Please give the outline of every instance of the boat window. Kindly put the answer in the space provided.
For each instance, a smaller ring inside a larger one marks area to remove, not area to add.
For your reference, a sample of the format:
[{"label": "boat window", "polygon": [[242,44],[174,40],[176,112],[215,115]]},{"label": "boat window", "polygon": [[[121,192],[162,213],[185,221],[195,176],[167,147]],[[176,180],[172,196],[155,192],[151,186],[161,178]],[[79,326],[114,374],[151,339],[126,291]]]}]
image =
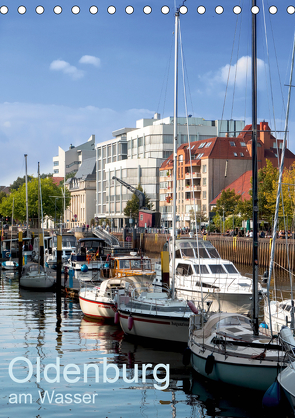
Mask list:
[{"label": "boat window", "polygon": [[218,251],[214,248],[207,248],[207,250],[210,256],[210,258],[220,258]]},{"label": "boat window", "polygon": [[182,255],[180,250],[178,248],[175,252],[175,258],[182,258]]},{"label": "boat window", "polygon": [[250,321],[246,317],[230,316],[225,318],[224,318],[217,323],[215,327],[217,329],[225,326],[232,325],[240,325],[247,326],[247,325],[251,326]]},{"label": "boat window", "polygon": [[205,248],[198,248],[200,249],[195,248],[196,258],[209,258],[209,256]]},{"label": "boat window", "polygon": [[205,274],[209,274],[209,272],[206,266],[204,265],[196,265],[195,263],[194,267],[194,271],[195,269],[196,274],[200,274],[199,272],[201,272],[201,274]]},{"label": "boat window", "polygon": [[152,269],[151,264],[151,260],[142,260],[142,268],[146,270],[150,270]]},{"label": "boat window", "polygon": [[134,260],[130,260],[131,268],[132,269],[141,269],[141,261],[140,259],[136,259]]},{"label": "boat window", "polygon": [[194,258],[195,256],[194,252],[192,248],[186,248],[181,250],[182,256],[184,256]]},{"label": "boat window", "polygon": [[224,274],[225,272],[222,266],[223,265],[217,264],[215,265],[209,265],[209,267],[212,273],[215,274]]},{"label": "boat window", "polygon": [[233,264],[225,264],[222,266],[226,269],[228,273],[233,274],[237,274],[238,272]]},{"label": "boat window", "polygon": [[205,282],[204,283],[202,282],[197,281],[195,284],[197,286],[205,288],[210,288],[219,289],[218,286],[215,286]]},{"label": "boat window", "polygon": [[128,260],[119,260],[119,268],[122,269],[130,269],[130,261]]},{"label": "boat window", "polygon": [[280,305],[281,309],[285,309],[286,305],[287,304],[282,304]]},{"label": "boat window", "polygon": [[187,264],[179,264],[176,270],[177,274],[185,276],[191,275],[193,274],[191,265]]},{"label": "boat window", "polygon": [[286,311],[290,311],[291,309],[291,305],[286,305],[285,309]]}]

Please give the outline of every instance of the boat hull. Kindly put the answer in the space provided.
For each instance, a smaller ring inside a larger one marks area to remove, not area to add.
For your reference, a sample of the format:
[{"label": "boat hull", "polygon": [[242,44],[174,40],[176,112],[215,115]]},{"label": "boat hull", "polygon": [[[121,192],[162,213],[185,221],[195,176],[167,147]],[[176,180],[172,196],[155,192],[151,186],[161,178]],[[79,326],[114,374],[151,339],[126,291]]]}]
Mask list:
[{"label": "boat hull", "polygon": [[177,297],[182,298],[193,301],[197,306],[201,301],[203,296],[205,305],[208,301],[212,302],[210,309],[213,312],[227,312],[232,313],[247,314],[251,309],[252,303],[250,299],[252,294],[248,293],[242,294],[233,293],[211,292],[213,291],[207,292],[203,288],[203,292],[197,290],[191,291],[178,286],[176,286]]},{"label": "boat hull", "polygon": [[109,319],[114,318],[116,309],[114,303],[109,301],[109,302],[101,300],[92,300],[87,298],[80,295],[79,296],[79,300],[81,309],[83,313],[83,314],[89,317],[99,319],[104,318]]},{"label": "boat hull", "polygon": [[241,360],[241,357],[226,356],[220,353],[213,353],[214,357],[214,362],[211,374],[205,371],[208,356],[212,353],[212,350],[203,350],[203,348],[194,345],[194,348],[191,347],[191,365],[196,372],[212,380],[249,389],[264,391],[268,389],[275,380],[277,375],[277,363],[267,361],[263,361],[256,359],[248,360],[244,364]]},{"label": "boat hull", "polygon": [[278,376],[278,381],[286,396],[293,410],[294,413],[295,410],[295,387],[294,383],[295,375],[295,369],[290,366],[289,366],[281,372]]},{"label": "boat hull", "polygon": [[128,319],[131,313],[119,310],[120,323],[121,327],[125,334],[139,337],[150,338],[168,341],[187,343],[188,339],[188,334],[189,318],[178,318],[159,316],[153,316],[135,313],[132,312],[133,324],[131,331],[128,327]]},{"label": "boat hull", "polygon": [[44,275],[35,275],[33,276],[22,276],[20,279],[20,286],[27,289],[35,290],[39,290],[52,289],[55,285],[55,279],[51,277],[47,277]]}]

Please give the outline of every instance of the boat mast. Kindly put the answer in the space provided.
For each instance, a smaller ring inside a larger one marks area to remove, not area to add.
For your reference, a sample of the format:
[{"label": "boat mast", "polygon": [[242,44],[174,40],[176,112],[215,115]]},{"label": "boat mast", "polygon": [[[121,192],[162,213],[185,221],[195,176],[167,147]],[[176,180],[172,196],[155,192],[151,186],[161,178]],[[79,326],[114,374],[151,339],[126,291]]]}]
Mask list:
[{"label": "boat mast", "polygon": [[[258,176],[257,153],[257,49],[256,26],[256,14],[252,12],[252,189],[253,219],[253,319],[252,317],[253,325],[253,330],[255,335],[258,335],[258,258],[258,181],[257,176]],[[252,0],[252,8],[256,6],[256,0]]]},{"label": "boat mast", "polygon": [[172,228],[172,284],[171,288],[172,294],[172,300],[175,296],[175,249],[176,227],[176,211],[177,207],[176,202],[176,189],[177,167],[177,138],[178,140],[177,131],[177,126],[178,104],[178,96],[177,98],[178,90],[178,36],[179,14],[179,9],[177,9],[175,15],[175,30],[174,34],[175,38],[175,55],[174,78],[174,131],[173,135],[174,139],[173,144],[173,198]]},{"label": "boat mast", "polygon": [[27,235],[25,236],[29,237],[28,232],[28,191],[27,174],[27,154],[24,154],[25,160],[25,176],[26,194],[26,231]]}]

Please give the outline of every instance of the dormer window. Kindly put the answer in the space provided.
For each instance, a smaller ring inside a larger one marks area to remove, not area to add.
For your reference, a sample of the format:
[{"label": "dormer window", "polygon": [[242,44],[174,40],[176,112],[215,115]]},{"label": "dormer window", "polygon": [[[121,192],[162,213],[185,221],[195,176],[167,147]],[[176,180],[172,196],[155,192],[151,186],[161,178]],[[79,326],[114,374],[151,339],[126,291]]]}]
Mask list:
[{"label": "dormer window", "polygon": [[230,143],[230,146],[236,146],[235,142],[233,141],[228,142]]}]

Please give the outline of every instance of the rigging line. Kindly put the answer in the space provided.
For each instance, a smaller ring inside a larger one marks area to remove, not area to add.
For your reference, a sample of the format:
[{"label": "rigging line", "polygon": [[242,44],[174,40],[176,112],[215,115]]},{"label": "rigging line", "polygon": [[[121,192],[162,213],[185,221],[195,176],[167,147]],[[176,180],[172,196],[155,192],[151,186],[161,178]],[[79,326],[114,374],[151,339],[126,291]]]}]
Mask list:
[{"label": "rigging line", "polygon": [[[233,92],[232,104],[231,113],[231,119],[233,119],[233,112],[234,102],[235,94],[236,84],[237,72],[237,68],[238,66],[236,64],[235,72],[235,76]],[[239,50],[241,34],[242,18],[241,16],[240,28],[238,42],[237,54],[237,58],[236,62],[238,62]],[[238,19],[237,21],[236,25],[238,23]]]},{"label": "rigging line", "polygon": [[162,115],[164,116],[165,107],[166,103],[167,94],[169,77],[170,73],[171,63],[172,49],[173,45],[173,41],[174,37],[172,37],[171,40],[169,58],[166,67],[164,75],[164,79],[162,83],[162,86],[159,98],[157,109],[159,112],[160,106],[160,104],[164,87],[165,76],[167,73],[166,79],[166,83],[165,87],[164,96],[163,106]]},{"label": "rigging line", "polygon": [[[274,106],[274,101],[272,83],[271,72],[270,67],[269,50],[267,32],[266,28],[265,11],[264,4],[264,0],[262,0],[263,15],[264,29],[265,34],[266,50],[268,62],[269,72],[270,91],[271,95],[271,100],[273,115],[274,126],[274,130],[276,138],[277,150],[278,148],[277,135],[276,122]],[[278,164],[279,167],[279,152],[277,152]]]},{"label": "rigging line", "polygon": [[230,61],[228,74],[226,87],[224,100],[222,112],[221,121],[223,120],[224,113],[226,100],[229,83],[231,67],[233,56],[235,40],[237,28],[238,19],[239,15],[237,15],[236,22],[235,30],[234,35],[233,45],[232,48]]}]

